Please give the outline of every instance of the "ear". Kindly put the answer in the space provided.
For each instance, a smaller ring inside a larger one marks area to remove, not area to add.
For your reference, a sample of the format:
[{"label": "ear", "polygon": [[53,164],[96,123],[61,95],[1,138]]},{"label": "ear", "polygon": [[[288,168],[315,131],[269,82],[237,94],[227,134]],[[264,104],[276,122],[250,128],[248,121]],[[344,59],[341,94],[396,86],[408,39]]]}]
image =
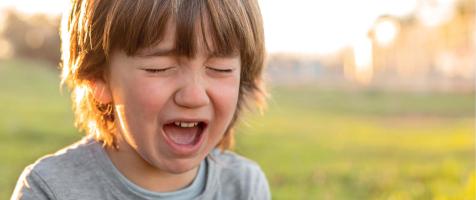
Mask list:
[{"label": "ear", "polygon": [[90,86],[92,93],[93,96],[96,101],[100,103],[105,104],[112,102],[112,94],[108,85],[103,80],[97,79],[91,82],[90,81]]}]

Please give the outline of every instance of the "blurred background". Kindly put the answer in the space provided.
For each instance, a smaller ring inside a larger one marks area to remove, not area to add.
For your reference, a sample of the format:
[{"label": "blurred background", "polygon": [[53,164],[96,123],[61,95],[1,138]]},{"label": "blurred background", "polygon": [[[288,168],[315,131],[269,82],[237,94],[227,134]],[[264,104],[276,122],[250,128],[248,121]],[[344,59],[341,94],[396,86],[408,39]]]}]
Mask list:
[{"label": "blurred background", "polygon": [[[267,46],[269,52],[266,73],[270,94],[269,105],[264,115],[248,113],[238,129],[236,151],[258,162],[267,174],[274,199],[475,199],[476,180],[475,159],[475,98],[474,94],[476,62],[475,55],[476,39],[475,0],[360,0],[306,1],[260,0],[265,25]],[[60,42],[58,32],[60,15],[67,1],[61,0],[1,0],[0,5],[0,178],[0,199],[8,199],[23,168],[45,154],[52,153],[83,136],[74,129],[68,91],[59,89],[59,74]]]}]

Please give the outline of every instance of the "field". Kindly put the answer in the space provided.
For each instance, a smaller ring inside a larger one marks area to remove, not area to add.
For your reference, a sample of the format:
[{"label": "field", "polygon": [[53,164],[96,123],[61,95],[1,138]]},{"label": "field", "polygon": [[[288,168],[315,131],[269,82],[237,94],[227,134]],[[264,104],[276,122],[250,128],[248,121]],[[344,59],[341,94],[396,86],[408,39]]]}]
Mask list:
[{"label": "field", "polygon": [[[475,199],[476,176],[475,172],[474,103],[474,94],[451,92],[431,92],[421,93],[397,91],[357,90],[342,90],[312,86],[294,87],[272,87],[268,110],[263,115],[247,114],[237,131],[236,151],[258,162],[266,173],[271,185],[273,199],[433,199],[437,200],[452,199]],[[0,62],[0,178],[0,199],[8,199],[23,168],[45,154],[50,153],[80,138],[81,134],[74,130],[68,94],[65,90],[61,93],[58,87],[59,83],[58,72],[41,62],[11,60]]]}]

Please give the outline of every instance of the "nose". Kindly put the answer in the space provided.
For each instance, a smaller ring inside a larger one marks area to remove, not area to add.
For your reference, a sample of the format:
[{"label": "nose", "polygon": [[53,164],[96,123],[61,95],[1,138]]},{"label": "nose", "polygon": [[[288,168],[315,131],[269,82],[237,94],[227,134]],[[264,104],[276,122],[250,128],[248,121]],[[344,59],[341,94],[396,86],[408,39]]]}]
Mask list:
[{"label": "nose", "polygon": [[183,77],[183,85],[178,90],[175,94],[174,99],[176,104],[182,107],[189,108],[196,108],[204,106],[210,103],[209,97],[206,91],[206,87],[201,78],[196,75],[190,77]]}]

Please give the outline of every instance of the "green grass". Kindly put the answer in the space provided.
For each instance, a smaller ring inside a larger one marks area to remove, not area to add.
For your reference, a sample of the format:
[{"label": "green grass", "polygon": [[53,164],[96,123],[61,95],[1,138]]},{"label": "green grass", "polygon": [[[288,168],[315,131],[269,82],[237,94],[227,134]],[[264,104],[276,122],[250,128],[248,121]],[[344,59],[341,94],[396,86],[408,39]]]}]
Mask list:
[{"label": "green grass", "polygon": [[52,67],[40,62],[12,60],[13,61],[0,61],[0,176],[0,199],[8,199],[22,170],[29,164],[33,163],[38,158],[48,153],[52,153],[69,143],[71,143],[82,136],[74,130],[68,94],[67,92],[62,96],[59,90],[59,73]]},{"label": "green grass", "polygon": [[[474,94],[456,93],[418,93],[370,90],[343,90],[307,86],[272,88],[272,95],[267,112],[262,116],[248,114],[238,128],[236,150],[259,163],[267,174],[274,199],[474,199],[475,186],[474,156]],[[74,128],[68,93],[59,94],[59,72],[40,62],[12,60],[0,62],[0,189],[0,199],[8,199],[23,168],[45,154],[50,153],[82,137]]]},{"label": "green grass", "polygon": [[244,121],[249,124],[240,128],[238,135],[237,150],[242,153],[259,162],[266,172],[272,186],[274,199],[474,199],[474,104],[474,94],[442,93],[429,93],[425,94],[402,92],[336,90],[311,87],[288,88],[274,88],[269,110],[264,116],[252,116]]}]

